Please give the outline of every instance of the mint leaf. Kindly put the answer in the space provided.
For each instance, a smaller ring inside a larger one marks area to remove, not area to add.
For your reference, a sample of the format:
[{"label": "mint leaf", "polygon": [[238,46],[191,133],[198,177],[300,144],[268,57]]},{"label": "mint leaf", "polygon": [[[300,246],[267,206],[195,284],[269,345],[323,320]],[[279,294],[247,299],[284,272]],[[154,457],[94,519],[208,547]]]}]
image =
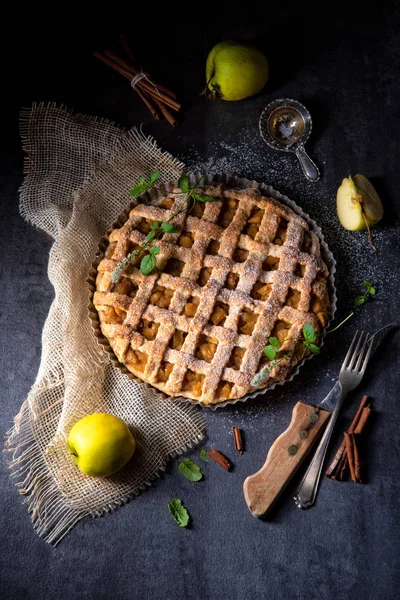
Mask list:
[{"label": "mint leaf", "polygon": [[198,194],[194,192],[192,193],[192,197],[196,200],[205,203],[212,202],[216,199],[215,198],[206,194]]},{"label": "mint leaf", "polygon": [[160,250],[160,247],[158,246],[153,246],[149,249],[150,255],[154,256],[159,254]]},{"label": "mint leaf", "polygon": [[152,172],[149,179],[149,187],[153,186],[154,182],[157,180],[160,175],[160,171],[158,170],[156,170]]},{"label": "mint leaf", "polygon": [[139,180],[140,184],[142,185],[146,185],[146,180],[144,176],[141,176]]},{"label": "mint leaf", "polygon": [[178,183],[179,186],[182,191],[182,192],[187,193],[189,190],[189,179],[187,175],[186,170],[183,170]]},{"label": "mint leaf", "polygon": [[276,350],[279,350],[280,348],[280,344],[279,340],[275,337],[270,337],[268,341],[269,341],[270,345]]},{"label": "mint leaf", "polygon": [[173,224],[166,222],[162,222],[161,225],[161,230],[166,233],[173,233],[177,231],[175,226]]},{"label": "mint leaf", "polygon": [[199,455],[200,459],[201,459],[206,462],[208,462],[207,455],[207,450],[204,448],[200,450]]},{"label": "mint leaf", "polygon": [[186,527],[189,522],[189,515],[187,511],[183,505],[181,500],[177,498],[173,498],[168,504],[168,509],[170,513],[176,522],[180,527]]},{"label": "mint leaf", "polygon": [[374,287],[370,287],[369,290],[368,289],[370,295],[375,295],[376,293],[376,289]]},{"label": "mint leaf", "polygon": [[357,296],[354,301],[354,305],[357,306],[359,306],[365,303],[366,302],[366,298],[363,296]]},{"label": "mint leaf", "polygon": [[147,191],[148,187],[147,184],[141,184],[134,187],[130,190],[130,195],[133,196],[137,196],[142,194]]},{"label": "mint leaf", "polygon": [[365,281],[364,280],[363,285],[364,287],[368,288],[374,285],[373,282]]},{"label": "mint leaf", "polygon": [[276,365],[276,360],[268,365],[265,365],[254,377],[251,382],[252,387],[257,387],[263,383],[263,382],[269,375],[272,370]]},{"label": "mint leaf", "polygon": [[156,222],[154,222],[150,225],[150,229],[154,231],[158,230],[160,228],[160,224],[159,223],[155,221]]},{"label": "mint leaf", "polygon": [[264,347],[263,351],[265,355],[269,360],[273,360],[275,358],[276,354],[276,353],[275,349],[271,346],[267,346],[265,347]]},{"label": "mint leaf", "polygon": [[312,343],[310,343],[309,346],[310,351],[314,354],[319,354],[320,352],[320,348],[316,345]]},{"label": "mint leaf", "polygon": [[154,239],[155,235],[155,231],[151,231],[147,234],[146,238],[146,242],[150,242],[149,243]]},{"label": "mint leaf", "polygon": [[198,481],[202,479],[202,473],[198,465],[189,459],[184,459],[178,466],[179,471],[184,477],[190,481]]},{"label": "mint leaf", "polygon": [[306,341],[310,342],[314,342],[316,339],[316,335],[314,327],[311,324],[307,323],[303,326],[303,335]]},{"label": "mint leaf", "polygon": [[150,274],[153,270],[156,264],[156,257],[151,254],[150,254],[143,257],[140,264],[140,270],[142,274],[146,276]]}]

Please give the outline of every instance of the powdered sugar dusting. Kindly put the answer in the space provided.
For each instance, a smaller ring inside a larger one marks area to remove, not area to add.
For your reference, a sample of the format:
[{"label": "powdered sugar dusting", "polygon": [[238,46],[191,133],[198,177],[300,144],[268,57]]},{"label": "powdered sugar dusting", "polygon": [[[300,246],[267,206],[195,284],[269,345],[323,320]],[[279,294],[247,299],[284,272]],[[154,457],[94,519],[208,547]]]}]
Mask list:
[{"label": "powdered sugar dusting", "polygon": [[[257,130],[246,129],[242,131],[235,141],[214,140],[209,143],[207,156],[202,158],[196,150],[192,150],[185,159],[193,171],[207,171],[213,173],[230,173],[272,185],[277,190],[298,204],[321,228],[326,241],[337,261],[340,275],[341,267],[345,269],[345,277],[339,281],[341,288],[341,300],[348,302],[360,292],[360,286],[365,279],[373,279],[378,286],[381,281],[394,280],[393,270],[383,264],[381,257],[390,241],[388,234],[378,224],[372,231],[377,253],[372,252],[369,246],[366,232],[348,232],[340,224],[336,214],[336,190],[341,180],[333,183],[326,178],[317,183],[311,183],[306,180],[294,154],[270,151],[262,141]],[[329,170],[329,160],[320,154],[315,157],[320,166]],[[349,175],[343,172],[343,177]]]},{"label": "powdered sugar dusting", "polygon": [[[353,330],[359,323],[365,324],[371,311],[387,305],[391,295],[397,293],[396,273],[389,261],[383,261],[382,256],[390,249],[393,226],[386,224],[385,230],[379,223],[372,231],[377,252],[373,253],[369,246],[366,232],[348,232],[340,225],[336,212],[336,191],[346,173],[341,174],[338,180],[333,180],[332,174],[334,170],[331,157],[324,155],[321,142],[317,149],[309,152],[322,170],[322,179],[316,184],[306,180],[294,154],[271,151],[262,141],[256,124],[240,131],[233,131],[232,136],[221,141],[217,124],[212,134],[208,126],[209,139],[204,157],[195,149],[188,149],[186,155],[180,156],[193,172],[229,173],[268,184],[295,202],[320,226],[325,239],[337,262],[336,285],[339,301],[337,323],[354,309],[353,299],[362,292],[362,281],[373,280],[377,288],[377,296],[372,303],[355,310],[355,315],[349,328]],[[306,384],[301,372],[297,379],[244,404],[229,406],[224,409],[223,429],[245,420],[246,428],[252,429],[261,413],[268,412],[268,422],[273,422],[274,416],[281,413],[283,405],[292,404],[294,398],[316,402],[316,392],[321,400],[321,391],[327,393],[335,380],[343,353],[343,346],[327,342],[329,357],[327,362],[325,351],[302,367],[309,375]],[[219,418],[219,414],[214,414],[211,419]],[[343,337],[348,338],[347,332]]]}]

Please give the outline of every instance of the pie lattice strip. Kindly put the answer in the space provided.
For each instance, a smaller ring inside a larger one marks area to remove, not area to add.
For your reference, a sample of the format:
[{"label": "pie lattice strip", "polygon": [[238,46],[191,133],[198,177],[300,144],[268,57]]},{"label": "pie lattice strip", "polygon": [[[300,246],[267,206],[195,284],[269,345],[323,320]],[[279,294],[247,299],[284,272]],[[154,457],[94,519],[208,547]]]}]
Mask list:
[{"label": "pie lattice strip", "polygon": [[[230,397],[240,397],[248,391],[258,367],[263,348],[271,334],[277,321],[284,320],[288,325],[288,337],[298,338],[304,323],[311,322],[318,329],[318,319],[309,311],[312,294],[326,304],[328,297],[325,283],[315,282],[316,273],[326,274],[327,270],[320,258],[318,238],[311,232],[303,219],[276,201],[262,197],[258,190],[223,190],[222,186],[200,189],[221,199],[207,205],[201,218],[191,215],[187,217],[188,207],[179,215],[181,228],[177,233],[165,235],[159,244],[161,253],[157,256],[157,267],[163,268],[171,257],[185,264],[179,277],[164,273],[145,278],[134,266],[125,275],[139,286],[134,300],[124,301],[110,291],[110,275],[130,242],[143,243],[145,236],[135,229],[142,219],[167,220],[174,210],[142,205],[134,207],[125,226],[110,235],[110,241],[116,244],[113,255],[102,260],[98,268],[98,289],[102,289],[102,296],[95,294],[95,304],[100,312],[106,306],[128,308],[124,324],[110,329],[110,325],[102,323],[103,334],[112,338],[111,346],[120,347],[119,355],[123,357],[123,351],[140,350],[148,357],[143,373],[130,366],[133,372],[169,394],[197,397],[183,387],[187,372],[204,376],[200,400],[205,404],[221,400],[215,395],[222,380],[231,385]],[[201,335],[208,335],[218,343],[211,363],[194,357]],[[139,333],[132,336],[132,331],[143,317],[159,324],[156,340],[151,341],[143,340]],[[173,293],[168,310],[148,303],[155,285],[169,288]],[[245,337],[238,329],[238,321],[243,310],[252,311],[258,318],[251,335]],[[213,326],[209,320],[217,301],[229,305],[229,311],[223,326]],[[223,202],[232,199],[237,205],[230,223],[225,229],[218,224]],[[253,239],[243,232],[253,210],[262,210],[261,222]],[[256,300],[249,294],[257,281],[270,285],[270,294],[266,300]],[[227,366],[234,347],[246,349],[239,371]],[[201,300],[196,315],[190,319],[182,314],[190,295]],[[177,329],[188,334],[180,351],[169,348],[169,342]],[[158,365],[162,360],[173,365],[166,382],[157,381]],[[285,306],[285,300],[290,289],[301,293],[297,308]],[[193,238],[193,245],[189,248],[177,245],[177,240],[187,230]],[[235,291],[223,287],[230,272],[240,277]],[[203,268],[211,270],[211,276],[204,286],[199,285],[198,278]],[[300,251],[306,231],[310,237],[312,254]],[[206,253],[210,240],[218,242],[219,248],[217,257]],[[275,270],[265,271],[265,263],[271,256],[280,262]],[[284,344],[285,349],[292,348],[296,344],[289,341]],[[297,265],[303,268],[301,275],[295,273]],[[175,206],[183,199],[180,195],[175,197]],[[114,335],[124,340],[121,344]]]}]

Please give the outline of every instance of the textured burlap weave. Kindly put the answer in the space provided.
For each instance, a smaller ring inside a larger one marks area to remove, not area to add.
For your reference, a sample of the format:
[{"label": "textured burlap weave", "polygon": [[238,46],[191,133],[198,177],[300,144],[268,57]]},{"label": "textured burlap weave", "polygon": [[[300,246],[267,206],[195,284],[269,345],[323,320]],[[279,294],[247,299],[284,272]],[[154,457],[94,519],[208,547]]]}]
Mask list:
[{"label": "textured burlap weave", "polygon": [[[48,274],[56,294],[43,330],[41,363],[37,378],[9,433],[6,446],[11,453],[10,466],[20,492],[25,494],[35,528],[46,541],[55,544],[85,515],[97,516],[126,502],[148,486],[170,458],[199,442],[204,434],[204,422],[199,409],[171,400],[162,400],[144,387],[130,380],[111,363],[93,335],[87,309],[89,292],[86,280],[100,238],[130,202],[129,191],[142,175],[159,168],[162,181],[175,180],[183,166],[135,129],[125,132],[106,121],[75,114],[54,105],[37,105],[21,115],[21,131],[24,148],[27,153],[26,176],[20,193],[20,212],[25,219],[49,233],[54,239],[49,259]],[[107,478],[92,478],[82,475],[68,453],[66,441],[70,429],[77,420],[92,412],[111,412],[127,422],[139,443],[132,462],[118,474]]]}]

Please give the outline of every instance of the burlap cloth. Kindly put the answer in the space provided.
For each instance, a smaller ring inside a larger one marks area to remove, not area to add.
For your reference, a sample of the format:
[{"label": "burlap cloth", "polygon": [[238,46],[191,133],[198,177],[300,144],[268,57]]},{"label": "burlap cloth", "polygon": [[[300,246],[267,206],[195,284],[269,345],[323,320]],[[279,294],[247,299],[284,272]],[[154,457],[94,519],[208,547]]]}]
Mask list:
[{"label": "burlap cloth", "polygon": [[[93,335],[87,309],[89,292],[86,280],[100,238],[130,202],[129,191],[142,175],[159,168],[162,182],[178,178],[183,165],[158,148],[154,141],[135,129],[123,131],[107,121],[72,113],[53,105],[35,105],[21,114],[21,132],[24,148],[27,153],[26,176],[20,192],[20,212],[25,219],[50,234],[54,239],[47,272],[56,293],[43,330],[41,363],[37,378],[7,437],[6,447],[11,453],[10,467],[20,492],[25,495],[36,532],[48,542],[55,544],[83,517],[100,515],[126,502],[148,486],[171,458],[199,442],[204,436],[204,422],[200,409],[169,399],[162,400],[121,373],[109,360]],[[91,478],[82,474],[68,454],[67,437],[72,425],[83,416],[95,412],[111,412],[128,423],[138,442],[138,448],[131,462],[120,472],[108,478]]]}]

